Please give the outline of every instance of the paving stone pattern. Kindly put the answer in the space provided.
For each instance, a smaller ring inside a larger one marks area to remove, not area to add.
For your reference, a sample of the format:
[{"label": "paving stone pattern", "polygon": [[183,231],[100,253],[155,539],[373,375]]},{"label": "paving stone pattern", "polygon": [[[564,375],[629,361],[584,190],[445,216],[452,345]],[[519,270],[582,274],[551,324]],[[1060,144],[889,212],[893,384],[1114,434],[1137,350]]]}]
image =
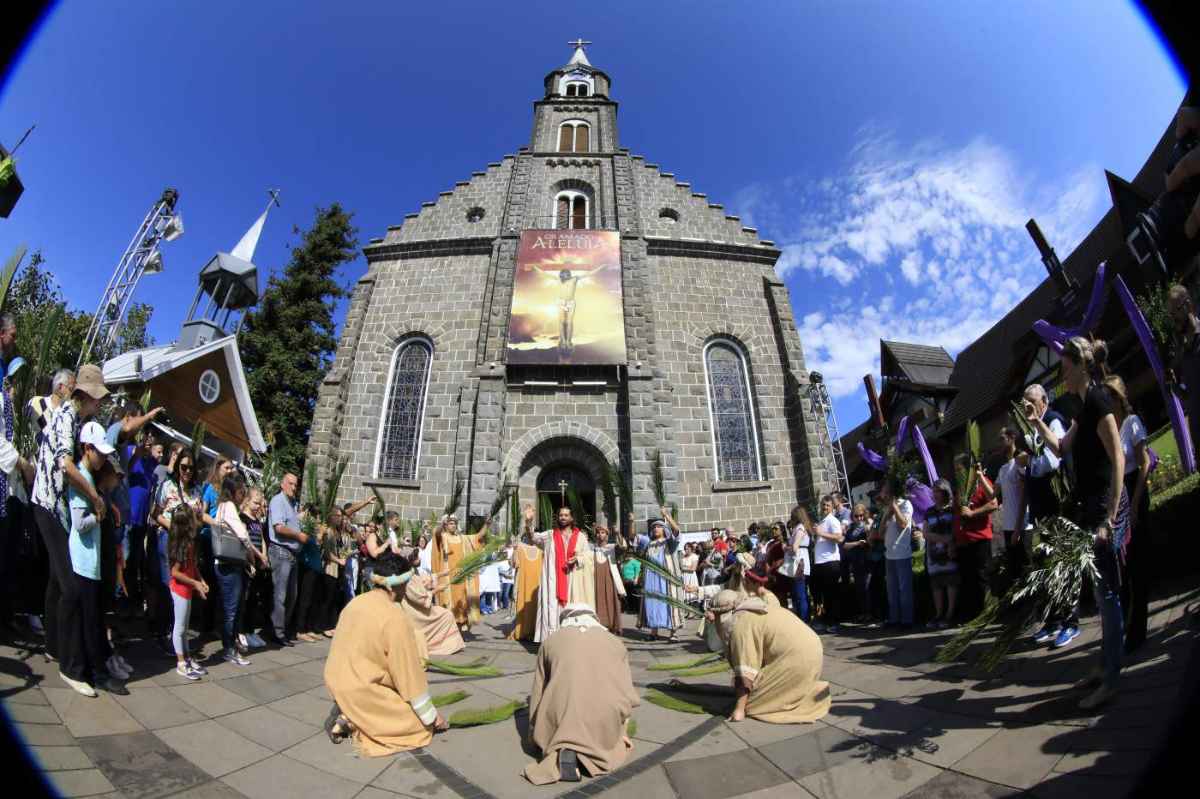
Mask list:
[{"label": "paving stone pattern", "polygon": [[[0,697],[9,722],[24,740],[30,760],[63,796],[184,797],[195,799],[308,797],[452,799],[456,797],[613,797],[681,799],[747,799],[751,797],[1040,797],[1081,796],[1097,799],[1135,794],[1139,774],[1161,745],[1197,634],[1183,614],[1200,596],[1195,580],[1170,586],[1152,604],[1150,642],[1126,664],[1121,695],[1110,706],[1089,714],[1077,709],[1080,693],[1070,687],[1099,656],[1097,619],[1088,617],[1078,644],[1059,652],[1021,644],[1002,677],[981,675],[967,665],[939,666],[931,657],[947,633],[915,633],[901,637],[848,624],[840,636],[825,636],[824,677],[832,683],[833,707],[829,716],[812,725],[772,725],[750,720],[733,725],[720,716],[680,714],[645,702],[633,713],[638,725],[632,757],[621,769],[599,779],[534,788],[519,773],[537,755],[526,741],[528,718],[522,711],[510,722],[440,734],[426,749],[380,758],[360,758],[349,744],[334,747],[320,729],[330,701],[320,677],[327,642],[252,653],[252,675],[218,661],[219,641],[203,644],[211,675],[198,683],[179,684],[171,660],[136,639],[124,651],[136,670],[129,697],[83,698],[67,689],[32,641],[0,644]],[[429,675],[434,694],[461,689],[472,694],[459,708],[485,707],[529,695],[535,650],[503,639],[507,624],[501,613],[486,617],[458,661],[483,656],[506,673],[493,679]],[[639,690],[670,677],[648,666],[688,658],[702,650],[698,640],[672,644],[645,640],[627,616],[625,640]],[[1034,663],[1065,664],[1056,671],[1033,671]],[[693,682],[724,682],[720,674]]]}]

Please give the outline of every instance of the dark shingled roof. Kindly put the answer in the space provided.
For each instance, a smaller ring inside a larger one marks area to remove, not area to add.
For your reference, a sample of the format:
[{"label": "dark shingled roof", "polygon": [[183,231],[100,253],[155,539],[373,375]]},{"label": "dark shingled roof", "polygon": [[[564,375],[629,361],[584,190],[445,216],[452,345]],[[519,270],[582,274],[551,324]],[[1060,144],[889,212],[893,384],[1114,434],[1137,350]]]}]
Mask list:
[{"label": "dark shingled roof", "polygon": [[881,340],[881,369],[883,378],[902,378],[914,383],[933,384],[945,384],[950,378],[955,362],[942,347]]},{"label": "dark shingled roof", "polygon": [[[979,338],[960,352],[949,381],[960,389],[937,432],[938,437],[953,433],[1017,390],[1029,355],[1037,341],[1031,327],[1037,319],[1053,316],[1059,289],[1048,276],[1027,296]],[[1097,225],[1063,262],[1064,270],[1076,279],[1085,298],[1099,263],[1110,258],[1121,258],[1125,248],[1120,220],[1116,209],[1111,207]],[[1157,196],[1163,189],[1164,164],[1175,140],[1173,118],[1147,160],[1133,181],[1133,185],[1151,197]]]}]

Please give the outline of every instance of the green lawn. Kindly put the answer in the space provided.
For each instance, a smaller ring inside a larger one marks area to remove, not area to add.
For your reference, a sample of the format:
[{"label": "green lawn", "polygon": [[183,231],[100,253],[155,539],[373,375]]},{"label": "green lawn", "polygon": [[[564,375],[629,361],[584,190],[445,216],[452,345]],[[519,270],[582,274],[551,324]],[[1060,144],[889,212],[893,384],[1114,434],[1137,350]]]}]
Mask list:
[{"label": "green lawn", "polygon": [[1171,426],[1167,425],[1150,439],[1150,446],[1153,448],[1160,458],[1169,455],[1177,459],[1179,456],[1177,444]]}]

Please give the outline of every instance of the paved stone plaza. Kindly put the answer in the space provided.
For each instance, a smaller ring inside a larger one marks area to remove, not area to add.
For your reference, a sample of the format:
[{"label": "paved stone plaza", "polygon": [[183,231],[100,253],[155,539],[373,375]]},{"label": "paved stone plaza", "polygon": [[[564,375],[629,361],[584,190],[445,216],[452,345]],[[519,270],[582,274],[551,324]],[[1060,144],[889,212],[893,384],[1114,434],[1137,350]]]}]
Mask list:
[{"label": "paved stone plaza", "polygon": [[[39,654],[7,644],[0,648],[0,691],[5,709],[49,781],[65,796],[293,799],[310,796],[331,799],[582,796],[706,799],[734,797],[922,797],[1086,796],[1090,799],[1125,796],[1164,738],[1195,636],[1182,615],[1200,596],[1197,580],[1170,586],[1152,604],[1151,639],[1127,668],[1122,696],[1098,715],[1083,715],[1071,686],[1097,656],[1099,628],[1093,615],[1075,644],[1059,653],[1027,648],[986,681],[965,666],[940,667],[930,661],[935,646],[947,633],[918,633],[896,638],[880,630],[846,627],[843,635],[825,638],[825,677],[833,684],[834,706],[827,719],[812,725],[730,724],[720,717],[682,714],[645,703],[635,711],[636,743],[631,761],[603,779],[534,788],[519,774],[532,755],[521,745],[527,718],[439,735],[426,750],[383,758],[358,758],[349,743],[334,747],[319,728],[331,705],[321,677],[327,643],[254,653],[248,669],[213,660],[208,678],[191,684],[173,672],[174,661],[139,644],[126,655],[137,671],[128,697],[85,698],[69,691]],[[528,696],[534,661],[533,650],[502,639],[503,616],[492,615],[460,659],[487,656],[506,676],[479,680],[431,675],[434,695],[462,687],[471,697],[447,710],[488,706]],[[657,660],[678,660],[700,650],[695,643],[651,643],[630,638],[628,646],[638,689],[663,681],[669,674],[646,670]],[[724,683],[724,675],[693,678],[695,682]],[[210,642],[203,651],[214,656],[219,646]]]}]

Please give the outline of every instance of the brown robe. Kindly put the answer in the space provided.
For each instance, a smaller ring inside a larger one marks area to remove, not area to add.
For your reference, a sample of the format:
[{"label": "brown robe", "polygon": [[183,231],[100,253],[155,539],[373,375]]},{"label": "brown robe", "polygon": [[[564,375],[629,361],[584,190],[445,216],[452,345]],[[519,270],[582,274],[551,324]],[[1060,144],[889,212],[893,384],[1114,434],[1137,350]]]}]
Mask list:
[{"label": "brown robe", "polygon": [[580,765],[593,777],[609,772],[624,763],[630,751],[623,741],[628,718],[641,701],[634,687],[625,647],[615,636],[599,626],[582,627],[570,625],[556,630],[541,644],[530,702],[530,740],[542,751],[542,761],[526,765],[524,775],[536,786],[559,781],[558,753],[567,747],[578,753]]},{"label": "brown robe", "polygon": [[353,737],[357,750],[368,756],[386,755],[427,745],[432,739],[432,730],[424,725],[413,710],[411,703],[428,694],[428,687],[415,631],[407,615],[385,589],[373,589],[351,600],[341,612],[324,669],[325,684],[341,711],[355,727]]},{"label": "brown robe", "polygon": [[768,601],[764,612],[739,609],[735,611],[727,658],[733,667],[735,679],[740,678],[751,687],[746,709],[746,716],[770,723],[793,723],[814,722],[828,714],[832,702],[828,683],[820,680],[824,649],[819,636],[793,613]]},{"label": "brown robe", "polygon": [[602,548],[597,546],[593,548],[595,555],[595,585],[594,592],[596,616],[600,623],[613,634],[619,636],[622,631],[621,598],[626,594],[615,564],[616,556],[614,546],[610,544]]}]

